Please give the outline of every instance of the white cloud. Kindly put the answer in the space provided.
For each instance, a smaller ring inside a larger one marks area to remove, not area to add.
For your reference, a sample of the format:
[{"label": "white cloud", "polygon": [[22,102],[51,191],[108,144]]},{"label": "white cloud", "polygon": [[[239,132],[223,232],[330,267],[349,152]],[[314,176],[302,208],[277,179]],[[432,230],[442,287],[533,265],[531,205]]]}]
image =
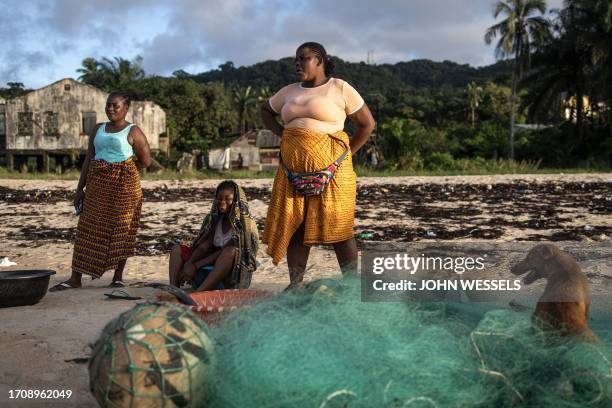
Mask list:
[{"label": "white cloud", "polygon": [[[19,80],[30,86],[39,86],[65,76],[73,76],[84,58],[92,56],[97,58],[118,56],[129,59],[142,54],[146,73],[166,75],[179,68],[193,73],[212,68],[225,61],[232,61],[238,66],[292,55],[299,44],[306,41],[318,41],[325,45],[329,53],[350,61],[366,60],[368,50],[373,50],[376,63],[393,62],[415,58],[424,58],[482,65],[494,62],[493,46],[485,46],[483,36],[486,28],[495,23],[492,14],[494,0],[316,0],[297,2],[278,0],[185,0],[173,2],[154,0],[94,0],[84,2],[80,0],[32,1],[23,5],[7,0],[0,0],[3,12],[0,16],[0,41],[8,46],[0,49],[0,81]],[[549,0],[549,8],[562,6],[562,0]]]}]

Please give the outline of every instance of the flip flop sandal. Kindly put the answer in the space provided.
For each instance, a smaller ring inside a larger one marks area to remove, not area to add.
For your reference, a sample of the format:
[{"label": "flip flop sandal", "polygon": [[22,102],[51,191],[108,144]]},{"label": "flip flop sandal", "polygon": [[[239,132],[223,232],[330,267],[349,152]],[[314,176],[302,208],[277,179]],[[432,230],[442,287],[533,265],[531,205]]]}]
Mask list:
[{"label": "flip flop sandal", "polygon": [[133,300],[138,300],[142,299],[142,297],[134,296],[132,296],[124,290],[116,289],[109,293],[105,293],[104,295],[111,299]]},{"label": "flip flop sandal", "polygon": [[138,288],[144,287],[149,283],[151,283],[148,281],[135,281],[137,282],[133,282],[126,285],[129,287],[133,287]]},{"label": "flip flop sandal", "polygon": [[54,292],[61,291],[69,289],[77,289],[81,287],[73,286],[71,285],[66,282],[62,282],[52,287],[47,291],[52,292]]},{"label": "flip flop sandal", "polygon": [[112,288],[123,288],[127,286],[124,282],[120,281],[114,281],[107,287]]}]

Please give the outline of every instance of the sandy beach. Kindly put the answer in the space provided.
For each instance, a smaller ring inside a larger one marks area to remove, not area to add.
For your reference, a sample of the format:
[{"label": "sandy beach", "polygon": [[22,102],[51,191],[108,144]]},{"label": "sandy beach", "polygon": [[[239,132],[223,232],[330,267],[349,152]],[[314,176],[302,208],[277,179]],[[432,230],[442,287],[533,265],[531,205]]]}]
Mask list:
[{"label": "sandy beach", "polygon": [[[612,236],[612,173],[599,174],[500,175],[492,176],[359,178],[355,230],[360,248],[369,243],[452,242],[524,242],[528,244],[544,241],[554,241],[562,248],[579,250],[592,244],[609,246]],[[135,301],[105,300],[112,273],[108,271],[101,280],[92,282],[86,277],[83,289],[47,294],[40,303],[32,306],[0,309],[0,345],[2,360],[0,367],[0,404],[6,406],[97,406],[89,392],[87,365],[83,362],[89,355],[89,344],[95,341],[105,323],[119,313],[132,307]],[[52,269],[58,273],[51,278],[51,286],[70,276],[73,237],[77,222],[71,199],[77,181],[10,180],[0,180],[0,258],[7,257],[17,265],[0,268],[0,272],[21,269]],[[209,210],[217,180],[174,180],[170,181],[143,181],[144,199],[136,255],[128,261],[124,275],[128,283],[147,281],[167,282],[168,249],[177,242],[189,239],[199,228],[202,218]],[[258,253],[259,267],[253,278],[252,288],[280,291],[288,284],[286,261],[275,267],[262,244]],[[245,179],[238,182],[246,190],[252,212],[261,230],[264,224],[272,179]],[[336,259],[330,247],[317,246],[312,248],[306,280],[339,275]],[[69,389],[74,393],[69,400],[23,402],[8,399],[9,389]],[[581,265],[586,273],[592,273],[592,284],[612,277],[609,255],[603,268],[587,261]],[[129,287],[129,293],[146,299],[154,297],[155,292],[148,288]]]}]

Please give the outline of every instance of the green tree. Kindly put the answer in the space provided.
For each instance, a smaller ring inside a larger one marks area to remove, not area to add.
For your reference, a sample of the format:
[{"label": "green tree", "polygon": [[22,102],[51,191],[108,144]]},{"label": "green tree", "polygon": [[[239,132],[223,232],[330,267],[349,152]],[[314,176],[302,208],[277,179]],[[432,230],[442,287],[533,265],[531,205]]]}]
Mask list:
[{"label": "green tree", "polygon": [[470,109],[470,114],[471,124],[473,128],[475,126],[476,118],[476,111],[482,99],[482,95],[483,89],[474,82],[470,82],[467,86],[466,91],[468,98]]},{"label": "green tree", "polygon": [[131,61],[120,57],[115,57],[112,59],[105,57],[100,61],[90,57],[86,58],[82,61],[82,67],[76,70],[80,74],[79,79],[84,82],[97,87],[106,91],[119,90],[129,91],[135,88],[139,81],[145,78],[145,73],[141,66],[143,59],[139,55],[135,60]]},{"label": "green tree", "polygon": [[569,117],[570,121],[577,119],[579,129],[582,123],[583,99],[587,58],[587,51],[576,46],[576,37],[577,33],[572,27],[568,32],[565,27],[571,27],[571,19],[568,13],[560,12],[553,25],[553,36],[534,58],[533,67],[525,77],[523,83],[528,89],[527,95],[524,101],[529,110],[529,116],[540,121],[548,121],[559,122],[562,117],[563,106],[562,99],[569,100],[572,95],[574,104]]},{"label": "green tree", "polygon": [[[596,108],[598,100],[606,100],[608,107],[612,106],[612,89],[610,85],[612,81],[612,3],[608,0],[566,0],[565,5],[573,14],[575,21],[575,28],[579,29],[582,43],[576,45],[587,48],[589,55],[586,74],[587,88],[591,102],[591,108]],[[608,108],[608,125],[612,120],[612,114]],[[580,126],[578,131],[582,136],[582,130]]]},{"label": "green tree", "polygon": [[486,44],[491,44],[495,38],[499,37],[495,50],[497,59],[513,56],[513,64],[511,84],[510,121],[509,152],[509,158],[514,159],[514,135],[515,113],[515,102],[518,82],[521,78],[525,69],[529,66],[533,44],[543,43],[549,32],[549,22],[542,16],[546,11],[546,2],[542,0],[504,0],[496,3],[494,11],[494,18],[498,19],[500,15],[505,17],[502,21],[488,28],[484,37]]},{"label": "green tree", "polygon": [[81,74],[78,79],[83,82],[99,88],[104,88],[106,85],[106,77],[105,73],[102,69],[102,65],[95,58],[89,57],[82,60],[82,68],[78,68],[76,71]]},{"label": "green tree", "polygon": [[15,97],[21,96],[30,91],[25,88],[24,83],[18,82],[7,82],[8,88],[0,88],[0,96],[6,99],[9,99]]},{"label": "green tree", "polygon": [[550,119],[558,121],[562,117],[561,112],[563,108],[560,95],[564,95],[570,113],[568,118],[570,122],[576,122],[577,139],[584,142],[585,96],[587,96],[592,110],[597,108],[599,100],[610,102],[612,97],[609,84],[612,79],[610,68],[612,64],[612,3],[595,0],[572,0],[565,2],[566,8],[556,11],[556,16],[552,23],[553,34],[541,48],[534,58],[533,68],[525,78],[523,82],[529,89],[525,103],[529,108],[530,116]]},{"label": "green tree", "polygon": [[120,57],[114,57],[113,59],[103,58],[101,62],[101,66],[104,73],[107,78],[108,83],[107,85],[115,89],[124,89],[143,79],[145,77],[145,73],[141,66],[143,58],[138,55],[134,61],[130,61]]},{"label": "green tree", "polygon": [[224,144],[235,128],[238,121],[231,94],[219,83],[200,84],[189,78],[167,78],[156,76],[149,76],[136,83],[130,93],[139,100],[150,100],[160,105],[166,113],[168,131],[170,135],[171,145],[174,151],[190,151],[194,149],[202,150]]},{"label": "green tree", "polygon": [[232,105],[231,97],[221,84],[199,84],[192,80],[184,80],[174,79],[168,89],[169,99],[168,110],[176,127],[176,135],[172,146],[181,151],[189,151],[195,149],[206,149],[222,143],[226,136],[230,134],[237,121],[237,117]]},{"label": "green tree", "polygon": [[257,103],[258,99],[257,95],[253,91],[251,86],[243,87],[236,86],[233,90],[232,95],[238,114],[241,135],[246,132],[248,124],[252,124],[256,122],[255,116],[258,109]]},{"label": "green tree", "polygon": [[[507,86],[501,85],[491,82],[485,83],[483,88],[482,103],[480,106],[479,112],[481,121],[489,121],[497,123],[507,123],[510,111],[511,88]],[[516,98],[517,106],[520,106],[521,96],[517,94]]]},{"label": "green tree", "polygon": [[273,92],[270,90],[269,86],[264,86],[259,89],[259,93],[257,99],[258,103],[262,103],[270,99],[271,96],[273,96]]}]

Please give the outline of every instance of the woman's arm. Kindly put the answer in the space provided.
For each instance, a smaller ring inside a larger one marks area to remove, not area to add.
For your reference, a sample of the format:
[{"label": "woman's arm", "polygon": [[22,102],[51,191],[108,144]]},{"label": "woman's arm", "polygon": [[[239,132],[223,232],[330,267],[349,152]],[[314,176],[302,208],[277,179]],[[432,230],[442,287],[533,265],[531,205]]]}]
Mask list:
[{"label": "woman's arm", "polygon": [[212,235],[207,238],[207,239],[200,243],[194,248],[191,256],[184,264],[181,273],[181,277],[188,279],[192,279],[195,273],[199,266],[196,265],[201,259],[205,257],[212,247]]},{"label": "woman's arm", "polygon": [[275,118],[279,115],[270,107],[269,101],[265,101],[261,106],[260,113],[265,126],[274,133],[280,137],[282,134],[284,128],[279,123]]},{"label": "woman's arm", "polygon": [[202,242],[197,245],[194,249],[190,258],[187,262],[193,264],[203,258],[209,253],[213,246],[213,234],[210,234],[210,236]]},{"label": "woman's arm", "polygon": [[84,189],[86,185],[89,166],[91,161],[95,156],[94,138],[100,126],[103,126],[103,124],[99,122],[94,128],[89,136],[88,147],[86,155],[81,170],[79,181],[77,186],[76,191],[74,202],[75,206],[84,199]]},{"label": "woman's arm", "polygon": [[214,264],[221,252],[221,249],[218,249],[207,256],[193,263],[193,264],[196,269],[196,270],[207,264]]},{"label": "woman's arm", "polygon": [[349,116],[350,120],[355,123],[357,129],[354,135],[350,141],[350,147],[353,155],[366,143],[375,126],[375,122],[367,105],[364,103],[360,109]]},{"label": "woman's arm", "polygon": [[132,145],[134,152],[137,157],[136,165],[139,169],[143,169],[149,167],[151,163],[151,159],[150,148],[147,140],[145,135],[137,126],[133,126],[129,133],[128,138],[128,142]]},{"label": "woman's arm", "polygon": [[219,256],[221,254],[221,250],[218,250],[200,260],[194,261],[191,259],[183,265],[183,268],[180,275],[184,280],[190,280],[194,278],[198,269],[205,265],[214,264],[216,260]]}]

